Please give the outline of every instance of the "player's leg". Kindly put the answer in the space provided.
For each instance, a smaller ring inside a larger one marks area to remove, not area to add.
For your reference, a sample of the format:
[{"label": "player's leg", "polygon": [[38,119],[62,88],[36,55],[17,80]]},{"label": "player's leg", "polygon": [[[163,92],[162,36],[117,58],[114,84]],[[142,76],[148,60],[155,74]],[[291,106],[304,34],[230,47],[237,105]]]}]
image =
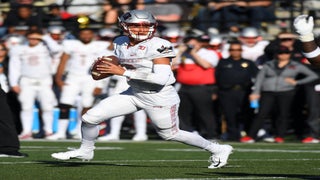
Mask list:
[{"label": "player's leg", "polygon": [[110,120],[110,125],[109,123],[110,129],[110,133],[104,136],[98,138],[98,140],[104,141],[108,141],[119,140],[120,138],[120,133],[122,124],[125,119],[125,116],[120,116],[112,118]]},{"label": "player's leg", "polygon": [[82,116],[82,123],[81,128],[82,138],[80,148],[72,151],[63,152],[59,153],[53,153],[51,156],[56,159],[63,160],[67,160],[72,158],[76,158],[84,160],[89,160],[93,158],[93,153],[95,141],[99,134],[99,124],[106,119],[109,119],[118,116],[120,116],[132,113],[138,110],[133,100],[133,96],[127,95],[115,95],[107,98],[101,101]]},{"label": "player's leg", "polygon": [[58,107],[60,110],[57,132],[51,136],[46,137],[46,139],[53,140],[62,139],[66,139],[66,133],[69,123],[69,116],[70,110],[73,106],[75,103],[79,93],[79,89],[80,89],[78,85],[77,79],[73,79],[76,81],[71,81],[70,79],[64,87],[63,85],[63,89],[61,93],[60,101]]},{"label": "player's leg", "polygon": [[31,80],[26,78],[22,78],[20,83],[21,91],[18,97],[19,100],[21,104],[21,110],[20,114],[22,126],[23,130],[19,136],[20,139],[25,139],[32,138],[32,134],[33,116],[33,110],[36,97],[36,92],[35,88],[32,84]]},{"label": "player's leg", "polygon": [[51,87],[52,87],[52,79],[51,77],[43,80],[42,80],[41,84],[42,84],[39,91],[39,99],[42,111],[42,117],[44,126],[45,136],[48,136],[52,134],[53,132],[53,110],[55,105],[56,107],[57,101],[55,95]]},{"label": "player's leg", "polygon": [[134,120],[134,124],[136,132],[132,139],[134,141],[146,141],[148,138],[146,130],[147,130],[147,116],[144,110],[141,110],[134,113],[133,112]]},{"label": "player's leg", "polygon": [[178,104],[168,107],[164,107],[160,108],[154,107],[150,107],[147,109],[145,109],[148,115],[152,121],[158,133],[163,139],[168,140],[181,142],[190,145],[204,149],[212,153],[212,155],[210,158],[211,165],[207,168],[219,168],[225,166],[227,163],[228,158],[231,153],[233,149],[230,145],[221,145],[217,143],[213,143],[205,139],[201,136],[187,131],[181,130],[179,128],[178,106]]}]

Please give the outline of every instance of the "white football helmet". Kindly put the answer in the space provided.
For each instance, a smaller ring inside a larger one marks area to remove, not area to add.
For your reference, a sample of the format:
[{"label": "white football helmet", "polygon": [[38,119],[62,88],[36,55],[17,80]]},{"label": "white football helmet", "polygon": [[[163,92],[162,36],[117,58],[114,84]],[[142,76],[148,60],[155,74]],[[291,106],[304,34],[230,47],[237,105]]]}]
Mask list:
[{"label": "white football helmet", "polygon": [[180,44],[181,42],[182,44],[183,38],[184,38],[186,33],[185,32],[185,31],[178,27],[168,27],[168,28],[162,31],[161,33],[161,37],[168,40],[169,41],[175,46]]},{"label": "white football helmet", "polygon": [[[157,22],[153,15],[150,13],[146,11],[142,10],[132,10],[128,12],[119,17],[119,23],[121,27],[124,32],[128,33],[129,37],[134,39],[137,41],[142,41],[150,38],[153,37],[155,32],[156,32]],[[142,26],[140,25],[149,26],[149,32],[146,34],[136,34],[131,31],[129,26],[133,26],[131,25]]]},{"label": "white football helmet", "polygon": [[244,37],[252,38],[254,37],[258,37],[259,35],[258,29],[254,27],[248,27],[244,28],[241,32],[241,36]]}]

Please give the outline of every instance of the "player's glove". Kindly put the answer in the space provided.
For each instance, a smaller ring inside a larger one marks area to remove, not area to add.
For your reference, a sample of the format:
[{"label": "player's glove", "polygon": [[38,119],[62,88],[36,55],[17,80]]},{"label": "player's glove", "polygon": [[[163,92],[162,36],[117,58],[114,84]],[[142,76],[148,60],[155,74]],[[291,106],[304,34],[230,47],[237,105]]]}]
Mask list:
[{"label": "player's glove", "polygon": [[296,17],[293,24],[297,33],[299,34],[299,39],[303,42],[309,42],[314,40],[313,29],[314,25],[314,21],[312,16],[304,15],[298,15],[300,16]]}]

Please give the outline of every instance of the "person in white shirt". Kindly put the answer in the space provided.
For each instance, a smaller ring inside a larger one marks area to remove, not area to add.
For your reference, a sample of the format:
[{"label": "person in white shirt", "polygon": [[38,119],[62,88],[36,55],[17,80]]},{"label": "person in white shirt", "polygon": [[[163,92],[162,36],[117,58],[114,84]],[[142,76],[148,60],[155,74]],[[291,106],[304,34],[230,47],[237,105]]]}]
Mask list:
[{"label": "person in white shirt", "polygon": [[[56,104],[56,99],[52,89],[52,73],[51,69],[52,65],[52,58],[49,54],[55,51],[53,47],[51,52],[48,48],[52,42],[44,37],[42,35],[41,31],[34,30],[27,33],[28,45],[17,45],[10,49],[9,54],[10,61],[9,62],[9,83],[13,91],[18,94],[22,109],[20,114],[22,123],[23,130],[19,136],[20,139],[27,139],[32,138],[33,109],[33,108],[37,99],[39,101],[42,112],[42,117],[44,125],[44,130],[46,135],[50,135],[52,133],[53,109]],[[47,45],[46,45],[41,41],[45,40]]]},{"label": "person in white shirt", "polygon": [[94,69],[95,73],[91,75],[96,79],[100,78],[94,74],[99,74],[108,73],[127,77],[129,86],[127,90],[117,95],[108,97],[86,112],[82,117],[82,138],[80,148],[75,150],[51,154],[51,157],[60,160],[68,160],[74,158],[85,160],[90,160],[94,157],[95,141],[99,133],[99,123],[107,119],[135,112],[143,108],[151,120],[158,134],[165,140],[176,141],[204,149],[211,153],[209,169],[213,169],[225,166],[230,155],[233,149],[231,145],[222,145],[211,142],[198,135],[185,131],[179,129],[179,123],[178,110],[180,100],[176,90],[172,85],[176,80],[171,69],[171,60],[175,55],[172,45],[169,41],[153,36],[156,30],[157,22],[152,14],[146,11],[140,10],[132,10],[122,15],[119,19],[121,28],[127,35],[117,37],[114,41],[114,53],[118,58],[121,65],[119,66],[106,61],[102,65],[97,65]]},{"label": "person in white shirt", "polygon": [[[238,36],[238,40],[242,43],[242,57],[246,59],[250,60],[254,62],[262,55],[264,54],[264,50],[266,46],[271,42],[267,40],[264,40],[262,36],[260,34],[257,28],[251,27],[245,27],[241,32],[239,38]],[[230,45],[226,44],[222,53],[222,54],[224,58],[228,58],[230,54],[228,50]]]},{"label": "person in white shirt", "polygon": [[55,80],[56,84],[60,87],[61,91],[61,95],[59,101],[59,106],[60,112],[57,132],[51,136],[46,138],[50,140],[65,139],[68,126],[69,122],[69,116],[70,108],[76,105],[79,96],[81,93],[81,98],[80,103],[82,107],[81,115],[88,110],[94,103],[95,95],[100,94],[103,84],[101,81],[94,81],[90,74],[90,68],[97,56],[108,47],[109,43],[102,41],[96,41],[94,31],[88,28],[80,29],[79,35],[79,39],[71,40],[65,40],[62,45],[64,51],[61,57],[57,72],[55,76]]}]

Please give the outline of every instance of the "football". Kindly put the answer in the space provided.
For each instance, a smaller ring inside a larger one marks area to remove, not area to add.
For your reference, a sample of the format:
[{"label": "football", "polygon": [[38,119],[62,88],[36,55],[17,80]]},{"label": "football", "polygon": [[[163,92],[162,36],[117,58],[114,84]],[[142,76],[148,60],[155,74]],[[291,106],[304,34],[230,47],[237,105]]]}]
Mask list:
[{"label": "football", "polygon": [[93,78],[93,79],[97,80],[112,76],[113,74],[104,73],[100,73],[97,69],[97,65],[102,64],[104,60],[105,61],[108,61],[116,65],[119,65],[119,60],[116,56],[112,55],[108,56],[103,56],[94,62],[91,69],[91,74]]}]

